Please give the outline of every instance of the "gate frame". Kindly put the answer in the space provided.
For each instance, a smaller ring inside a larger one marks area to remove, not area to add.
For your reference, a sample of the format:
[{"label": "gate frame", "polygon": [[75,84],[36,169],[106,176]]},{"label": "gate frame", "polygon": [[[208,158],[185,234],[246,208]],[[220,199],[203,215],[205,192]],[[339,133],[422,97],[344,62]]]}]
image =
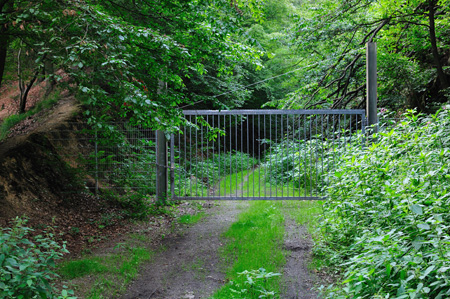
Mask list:
[{"label": "gate frame", "polygon": [[[302,115],[356,115],[361,117],[361,130],[363,137],[365,134],[365,130],[367,123],[366,110],[360,109],[331,109],[289,110],[261,110],[255,109],[253,110],[184,110],[183,113],[186,116],[198,116],[215,115],[219,116],[226,115]],[[197,196],[181,197],[175,196],[175,155],[174,134],[172,134],[170,138],[170,199],[173,200],[324,200],[326,197],[316,196],[298,196],[294,197],[266,196],[262,197],[258,196],[233,197],[227,196]]]}]

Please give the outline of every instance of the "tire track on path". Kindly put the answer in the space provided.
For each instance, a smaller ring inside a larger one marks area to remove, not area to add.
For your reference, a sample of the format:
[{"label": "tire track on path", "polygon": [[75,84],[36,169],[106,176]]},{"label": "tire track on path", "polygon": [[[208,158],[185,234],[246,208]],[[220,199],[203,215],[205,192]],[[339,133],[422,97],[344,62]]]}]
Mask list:
[{"label": "tire track on path", "polygon": [[214,208],[208,216],[192,226],[184,229],[178,234],[168,238],[163,241],[164,250],[156,254],[150,263],[141,270],[139,278],[131,284],[126,292],[121,298],[126,299],[148,298],[165,299],[184,299],[207,298],[225,283],[225,275],[222,271],[218,251],[222,244],[220,237],[236,219],[236,217],[248,203],[244,203],[236,201],[224,201]]}]

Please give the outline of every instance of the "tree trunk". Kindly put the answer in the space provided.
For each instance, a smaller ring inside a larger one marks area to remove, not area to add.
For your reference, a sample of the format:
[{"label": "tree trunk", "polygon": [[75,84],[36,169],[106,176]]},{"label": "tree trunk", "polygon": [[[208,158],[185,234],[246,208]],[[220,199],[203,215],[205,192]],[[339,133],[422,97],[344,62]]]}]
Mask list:
[{"label": "tree trunk", "polygon": [[435,1],[430,1],[429,12],[429,33],[432,51],[433,59],[437,69],[437,73],[439,80],[441,84],[441,89],[444,89],[449,87],[449,81],[446,75],[443,70],[442,65],[440,61],[440,57],[438,51],[436,39],[435,24],[435,6],[437,1],[433,0]]},{"label": "tree trunk", "polygon": [[0,88],[2,85],[2,83],[4,71],[6,65],[7,49],[7,42],[0,38]]},{"label": "tree trunk", "polygon": [[19,106],[19,112],[20,114],[25,113],[26,107],[27,97],[30,90],[34,83],[38,77],[39,73],[39,71],[36,71],[36,72],[33,78],[32,78],[24,91],[21,90],[21,94]]},{"label": "tree trunk", "polygon": [[[7,52],[9,44],[9,38],[7,34],[7,27],[0,23],[0,87],[2,86],[2,82],[5,68],[6,64]],[[7,0],[4,0],[0,1],[0,14],[1,14],[10,9],[13,5],[14,1]]]},{"label": "tree trunk", "polygon": [[48,97],[53,90],[56,85],[56,81],[54,77],[53,78],[54,70],[54,66],[52,62],[50,61],[49,61],[45,63],[45,68],[48,75],[47,77],[48,83],[47,81],[46,91],[44,96],[45,98]]},{"label": "tree trunk", "polygon": [[0,27],[0,88],[2,85],[3,76],[6,64],[7,52],[8,47],[9,43],[9,40],[5,33],[6,33],[6,29],[4,27]]}]

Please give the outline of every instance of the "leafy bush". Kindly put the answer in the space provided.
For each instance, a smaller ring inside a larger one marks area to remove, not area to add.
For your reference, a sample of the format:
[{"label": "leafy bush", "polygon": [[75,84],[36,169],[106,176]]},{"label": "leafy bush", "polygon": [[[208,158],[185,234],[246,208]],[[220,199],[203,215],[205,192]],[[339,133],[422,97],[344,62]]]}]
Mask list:
[{"label": "leafy bush", "polygon": [[58,296],[52,282],[58,275],[52,270],[55,266],[55,260],[61,258],[63,253],[68,252],[64,244],[61,246],[56,242],[52,240],[52,234],[47,234],[47,236],[38,235],[31,240],[25,237],[34,230],[25,226],[26,220],[20,218],[16,218],[13,228],[5,228],[0,231],[0,298],[70,298],[68,294],[73,292],[64,290]]},{"label": "leafy bush", "polygon": [[341,288],[336,288],[329,293],[329,298],[450,298],[450,168],[450,113],[445,109],[429,117],[409,112],[404,120],[392,129],[379,133],[365,149],[355,146],[340,155],[335,171],[329,174],[328,200],[324,205],[324,218],[320,226],[323,233],[323,242],[316,249],[316,254],[323,254],[330,259],[331,264],[341,267],[344,272],[344,278]]},{"label": "leafy bush", "polygon": [[317,146],[317,140],[312,140],[296,142],[290,140],[284,141],[271,147],[270,153],[266,157],[266,161],[263,166],[269,170],[266,174],[266,180],[276,184],[292,182],[296,188],[301,187],[307,189],[314,188],[320,185],[322,172],[320,168],[326,159],[324,159],[322,148]]}]

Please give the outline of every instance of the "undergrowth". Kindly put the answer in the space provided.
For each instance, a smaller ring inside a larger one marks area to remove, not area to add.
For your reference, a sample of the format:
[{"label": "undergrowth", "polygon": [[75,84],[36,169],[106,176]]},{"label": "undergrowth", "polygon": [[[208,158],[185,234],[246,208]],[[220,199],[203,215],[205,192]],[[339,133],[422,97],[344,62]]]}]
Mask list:
[{"label": "undergrowth", "polygon": [[54,283],[58,276],[55,270],[55,261],[62,258],[63,253],[67,253],[65,244],[61,245],[54,241],[54,237],[50,232],[43,235],[39,235],[32,237],[29,236],[34,230],[26,226],[27,220],[20,218],[15,218],[14,225],[10,228],[0,229],[0,298],[64,298],[72,298],[73,291],[64,289],[61,292],[57,290]]},{"label": "undergrowth", "polygon": [[327,298],[450,298],[450,190],[450,112],[445,108],[434,115],[426,116],[409,111],[405,119],[393,128],[382,132],[375,136],[367,147],[352,146],[340,155],[335,171],[330,173],[328,177],[329,186],[326,190],[329,199],[324,204],[324,218],[320,225],[323,241],[315,250],[316,254],[328,258],[330,263],[342,270],[343,276],[341,283],[328,290]]}]

